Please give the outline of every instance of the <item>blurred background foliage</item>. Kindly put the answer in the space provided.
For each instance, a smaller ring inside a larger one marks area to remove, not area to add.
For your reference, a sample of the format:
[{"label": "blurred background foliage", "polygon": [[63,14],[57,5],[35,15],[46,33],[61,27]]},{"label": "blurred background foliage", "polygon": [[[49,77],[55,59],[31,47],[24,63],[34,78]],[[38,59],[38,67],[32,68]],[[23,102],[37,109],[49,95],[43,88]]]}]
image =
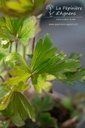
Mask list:
[{"label": "blurred background foliage", "polygon": [[2,14],[6,14],[16,17],[26,17],[32,15],[38,16],[38,15],[42,13],[45,7],[47,2],[49,1],[47,0],[39,0],[41,1],[35,0],[24,0],[26,1],[22,0],[0,0],[0,11],[2,16]]}]

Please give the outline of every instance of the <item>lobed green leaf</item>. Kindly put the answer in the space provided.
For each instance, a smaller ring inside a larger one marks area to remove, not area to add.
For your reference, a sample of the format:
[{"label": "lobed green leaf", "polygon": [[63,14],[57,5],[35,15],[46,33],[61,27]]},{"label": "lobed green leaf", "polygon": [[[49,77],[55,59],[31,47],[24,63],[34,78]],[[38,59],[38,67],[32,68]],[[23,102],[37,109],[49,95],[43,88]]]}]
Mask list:
[{"label": "lobed green leaf", "polygon": [[[40,115],[38,119],[39,125],[45,127],[49,128],[50,127],[54,128],[58,128],[57,124],[56,119],[51,116],[50,113],[44,113],[40,114]],[[50,123],[49,124],[49,122],[50,122]]]},{"label": "lobed green leaf", "polygon": [[18,95],[20,99],[22,104],[29,116],[34,122],[35,120],[34,109],[33,108],[31,104],[32,103],[27,102],[29,101],[23,96],[25,95],[22,95],[22,94],[18,92]]},{"label": "lobed green leaf", "polygon": [[36,95],[37,96],[33,98],[32,101],[31,101],[35,109],[35,113],[37,114],[48,111],[52,109],[54,104],[52,97],[51,97],[48,95],[44,95],[44,97],[40,97]]},{"label": "lobed green leaf", "polygon": [[26,19],[25,19],[23,23],[23,26],[22,26],[19,38],[19,39],[25,46],[27,44],[29,39],[35,37],[36,35],[36,33],[37,35],[40,30],[38,23],[38,21],[35,17],[31,17]]},{"label": "lobed green leaf", "polygon": [[73,53],[68,57],[71,59],[80,60],[83,55],[79,53]]},{"label": "lobed green leaf", "polygon": [[20,127],[25,125],[25,123],[22,119],[19,114],[14,114],[11,118],[12,122],[17,126]]},{"label": "lobed green leaf", "polygon": [[28,66],[24,59],[23,58],[19,53],[14,52],[10,54],[6,57],[6,60],[5,60],[8,65],[10,64],[11,67],[14,67],[15,64],[22,65],[22,67],[28,70],[29,70]]},{"label": "lobed green leaf", "polygon": [[0,103],[0,110],[4,110],[8,105],[11,99],[12,95],[11,91],[9,94],[10,95],[8,95],[1,100]]},{"label": "lobed green leaf", "polygon": [[64,72],[64,74],[66,77],[63,81],[65,84],[72,85],[75,83],[77,82],[75,81],[79,81],[83,82],[85,79],[85,69],[80,69],[74,72]]},{"label": "lobed green leaf", "polygon": [[10,93],[10,90],[6,88],[4,84],[0,84],[0,101],[2,99]]},{"label": "lobed green leaf", "polygon": [[68,109],[68,110],[73,111],[74,109],[71,99],[64,99],[61,101],[61,105]]},{"label": "lobed green leaf", "polygon": [[[16,86],[14,87],[15,89],[17,85],[18,89],[20,88],[20,90],[22,89],[18,86],[20,86],[20,83],[24,83],[28,80],[31,75],[29,72],[29,70],[22,69],[22,67],[18,66],[14,66],[16,67],[12,70],[10,72],[13,77],[9,78],[8,80],[4,82],[6,84],[4,85],[11,86]],[[25,86],[23,86],[23,89],[25,89]],[[26,85],[26,87],[27,87],[27,86]]]},{"label": "lobed green leaf", "polygon": [[13,86],[13,90],[22,92],[23,91],[24,91],[30,88],[31,87],[27,84],[23,84],[25,83],[21,81],[19,84],[20,85],[15,85]]},{"label": "lobed green leaf", "polygon": [[21,126],[25,125],[25,121],[28,117],[32,119],[32,121],[35,121],[35,118],[33,106],[31,104],[25,97],[23,94],[17,91],[14,91],[14,93],[13,91],[9,101],[8,105],[6,106],[4,111],[2,112],[5,117],[6,115],[6,117],[11,119],[11,120],[17,127],[21,127]]},{"label": "lobed green leaf", "polygon": [[8,79],[8,80],[4,82],[5,84],[5,85],[9,86],[13,86],[13,88],[14,90],[23,91],[29,88],[29,86],[30,85],[26,84],[27,80],[31,77],[31,73],[29,68],[27,64],[21,55],[17,53],[11,53],[8,57],[7,55],[6,62],[6,63],[11,64],[12,67],[14,67],[10,72],[10,73],[12,77]]},{"label": "lobed green leaf", "polygon": [[55,53],[57,49],[58,48],[51,48],[52,46],[52,42],[50,38],[50,35],[48,34],[47,33],[44,39],[44,41],[41,40],[43,39],[40,39],[35,48],[32,60],[31,67],[32,71],[34,71],[38,69],[40,67],[41,67],[42,64],[46,62],[48,62],[48,61]]},{"label": "lobed green leaf", "polygon": [[49,91],[50,87],[52,86],[51,82],[48,81],[47,74],[40,74],[38,75],[37,75],[33,77],[32,78],[32,82],[36,91],[39,93],[41,93],[43,91]]}]

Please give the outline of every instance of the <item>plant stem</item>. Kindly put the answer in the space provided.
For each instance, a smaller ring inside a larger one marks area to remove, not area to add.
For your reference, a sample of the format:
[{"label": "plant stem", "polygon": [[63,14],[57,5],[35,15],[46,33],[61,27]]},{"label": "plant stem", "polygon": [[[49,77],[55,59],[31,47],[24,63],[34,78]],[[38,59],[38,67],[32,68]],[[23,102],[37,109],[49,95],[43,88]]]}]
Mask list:
[{"label": "plant stem", "polygon": [[34,36],[32,43],[32,53],[33,55],[35,44],[35,38]]},{"label": "plant stem", "polygon": [[7,71],[7,68],[5,62],[3,60],[4,70]]},{"label": "plant stem", "polygon": [[12,41],[10,41],[10,44],[9,53],[13,52],[12,51]]},{"label": "plant stem", "polygon": [[26,46],[23,45],[23,57],[25,61],[26,58]]},{"label": "plant stem", "polygon": [[74,123],[75,125],[78,121],[78,116],[77,116],[73,117],[73,118],[68,120],[61,125],[63,126],[61,127],[66,128],[73,125]]},{"label": "plant stem", "polygon": [[50,87],[49,93],[53,93],[52,87]]},{"label": "plant stem", "polygon": [[3,77],[0,75],[1,80],[4,82],[5,81]]},{"label": "plant stem", "polygon": [[15,43],[15,52],[18,52],[18,40],[16,40]]}]

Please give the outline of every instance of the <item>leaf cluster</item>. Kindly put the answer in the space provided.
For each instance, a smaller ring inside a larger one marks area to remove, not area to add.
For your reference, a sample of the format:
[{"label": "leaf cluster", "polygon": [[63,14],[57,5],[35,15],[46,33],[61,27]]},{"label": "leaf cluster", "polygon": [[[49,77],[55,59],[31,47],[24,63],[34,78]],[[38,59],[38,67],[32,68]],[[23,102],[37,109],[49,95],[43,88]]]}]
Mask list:
[{"label": "leaf cluster", "polygon": [[[3,89],[1,86],[1,92],[3,93],[0,93],[1,97],[0,103],[0,110],[4,110],[6,114],[6,108],[9,113],[9,117],[13,122],[15,124],[18,126],[24,125],[24,119],[25,121],[28,115],[33,121],[35,117],[33,114],[34,112],[32,106],[29,101],[27,101],[22,92],[30,88],[31,84],[30,86],[29,81],[31,81],[35,89],[38,93],[41,93],[43,91],[47,91],[50,89],[51,85],[51,81],[55,80],[59,80],[64,82],[68,84],[73,84],[76,80],[80,81],[85,80],[85,69],[81,68],[81,64],[80,61],[81,55],[79,54],[73,54],[69,57],[66,59],[65,60],[66,54],[62,52],[58,53],[56,47],[52,47],[53,44],[49,34],[46,34],[43,41],[41,38],[37,43],[34,50],[33,57],[32,57],[30,65],[28,65],[28,64],[19,53],[13,52],[15,53],[10,53],[5,59],[5,64],[9,67],[11,68],[9,73],[10,73],[11,78],[10,76],[3,84]],[[51,107],[50,101],[49,102],[50,105],[45,108],[44,109],[44,104],[46,104],[47,100],[44,100],[41,109],[39,108],[35,110],[37,111],[41,111],[42,108],[43,111],[49,108],[50,110],[49,106]],[[51,118],[49,114],[47,112],[46,115],[42,115],[40,118],[40,120],[41,124],[43,124],[43,122],[41,122],[41,119],[43,118],[50,117],[47,119],[51,120]],[[19,106],[21,103],[21,107],[22,111],[19,111]],[[9,90],[4,89],[4,85],[5,87]],[[41,104],[41,101],[38,101],[38,103]],[[11,111],[11,112],[8,111],[12,110]],[[23,112],[22,114],[20,113]],[[53,119],[52,120],[55,122]],[[11,110],[10,108],[11,106]]]},{"label": "leaf cluster", "polygon": [[[17,91],[13,92],[10,90],[9,94],[4,98],[2,98],[0,102],[1,102],[0,106],[0,110],[2,110],[2,114],[6,117],[11,119],[10,120],[17,126],[20,127],[26,124],[25,123],[24,121],[27,119],[28,115],[34,122],[35,120],[34,110],[31,104],[25,97],[23,94]],[[4,95],[5,95],[9,92],[7,92],[3,90]]]},{"label": "leaf cluster", "polygon": [[[49,88],[51,85],[50,81],[54,80],[60,80],[70,85],[70,84],[74,84],[74,82],[78,80],[82,81],[85,80],[85,69],[83,69],[81,68],[81,64],[78,58],[79,57],[74,58],[72,54],[68,59],[65,59],[66,54],[61,52],[59,53],[55,53],[57,49],[56,47],[54,48],[52,48],[52,42],[50,38],[49,34],[47,34],[44,39],[45,40],[40,39],[38,43],[36,45],[33,56],[31,62],[30,66],[26,63],[22,57],[22,56],[17,53],[11,53],[6,59],[6,63],[10,64],[11,66],[15,65],[13,69],[10,72],[10,73],[13,77],[8,79],[5,83],[8,86],[16,86],[18,87],[21,83],[21,85],[25,83],[30,79],[31,79],[35,89],[40,93],[44,90],[49,90]],[[73,54],[76,56],[80,56],[80,54]]]},{"label": "leaf cluster", "polygon": [[[42,13],[45,7],[47,2],[49,1],[47,0],[39,0],[41,1],[35,0],[24,0],[26,1],[22,0],[15,0],[17,1],[13,0],[9,1],[11,0],[4,0],[4,2],[1,1],[3,0],[0,0],[2,5],[0,9],[0,11],[4,13],[5,14],[10,15],[16,17],[27,17],[33,15],[37,16]],[[4,3],[5,6],[3,6]]]},{"label": "leaf cluster", "polygon": [[[45,35],[44,39],[41,39],[37,42],[32,55],[30,64],[28,65],[29,62],[26,58],[26,47],[28,43],[28,41],[36,36],[40,30],[38,16],[43,13],[43,9],[44,9],[48,1],[49,0],[0,0],[0,16],[2,15],[2,17],[0,17],[0,110],[1,114],[8,119],[8,118],[18,127],[25,125],[25,121],[28,117],[34,121],[35,121],[37,115],[38,119],[38,123],[40,127],[43,126],[43,127],[47,126],[50,121],[51,125],[47,127],[58,128],[55,119],[48,113],[46,112],[51,109],[52,109],[53,105],[52,98],[51,100],[48,96],[43,99],[38,98],[33,101],[33,106],[26,98],[24,95],[24,91],[29,89],[31,85],[30,80],[32,84],[33,85],[35,90],[39,93],[43,91],[49,91],[49,90],[52,85],[52,81],[55,80],[59,80],[69,85],[73,85],[76,81],[84,81],[85,79],[85,69],[81,67],[80,57],[83,55],[74,53],[72,54],[66,60],[66,54],[62,52],[57,52],[57,47],[53,47],[53,43],[51,39],[49,34]],[[19,47],[21,42],[22,43],[23,51],[23,58],[22,55],[18,53],[18,45]],[[7,128],[10,123],[10,121],[8,120],[2,124],[2,121],[1,124],[2,128]],[[66,101],[67,105],[71,110],[73,106],[68,106],[72,104],[71,103]],[[12,48],[14,48],[12,44],[14,44],[16,53],[12,51]],[[9,15],[11,16],[13,17],[9,17]],[[37,114],[39,113],[40,115]]]},{"label": "leaf cluster", "polygon": [[[77,102],[77,100],[80,100],[76,98],[79,95],[81,96],[82,94],[79,93],[79,94],[78,93],[74,96],[74,99],[72,99],[72,97],[69,97],[61,100],[61,105],[70,111],[71,111],[70,118],[73,118],[73,117],[77,116],[78,119],[78,121],[81,121],[83,117],[83,112],[82,110],[84,107],[83,103],[80,102]],[[81,108],[80,106],[83,106],[82,109]],[[76,104],[74,105],[74,103]],[[84,97],[84,96],[83,96]],[[81,99],[81,98],[80,98]],[[76,100],[77,99],[77,100]]]},{"label": "leaf cluster", "polygon": [[4,45],[7,45],[9,41],[10,43],[15,42],[18,41],[16,42],[21,42],[25,45],[27,44],[29,39],[35,37],[36,34],[40,31],[39,26],[37,23],[38,19],[37,21],[37,18],[33,17],[34,16],[24,19],[13,18],[11,17],[6,16],[2,18],[0,18],[0,38],[4,41],[8,41],[7,42],[6,44],[3,42],[1,43]]},{"label": "leaf cluster", "polygon": [[38,94],[38,96],[34,97],[31,102],[32,102],[33,105],[35,109],[36,117],[36,123],[38,127],[43,128],[41,127],[54,128],[58,128],[56,119],[54,117],[50,116],[52,115],[48,112],[53,109],[54,105],[54,102],[51,96],[47,95],[44,95],[44,97],[42,96],[41,98]]}]

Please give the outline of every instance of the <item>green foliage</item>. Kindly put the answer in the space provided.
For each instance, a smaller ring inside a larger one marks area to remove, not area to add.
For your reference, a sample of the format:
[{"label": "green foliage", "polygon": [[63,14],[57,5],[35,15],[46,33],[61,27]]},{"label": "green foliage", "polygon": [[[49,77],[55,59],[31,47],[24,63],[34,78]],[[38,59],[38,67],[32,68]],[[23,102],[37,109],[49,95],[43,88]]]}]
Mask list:
[{"label": "green foliage", "polygon": [[0,51],[0,61],[1,61],[5,58],[5,54]]},{"label": "green foliage", "polygon": [[[48,96],[47,97],[43,98],[36,97],[34,101],[32,102],[34,106],[34,109],[33,107],[29,101],[27,100],[23,94],[24,91],[30,88],[30,86],[28,82],[31,81],[35,89],[39,94],[43,91],[48,91],[51,86],[51,81],[55,80],[59,80],[67,84],[71,84],[71,85],[75,83],[75,81],[84,81],[85,79],[85,69],[81,68],[80,58],[83,55],[74,53],[69,56],[67,60],[66,58],[65,60],[66,54],[62,52],[56,53],[57,51],[57,47],[52,47],[53,44],[49,34],[45,35],[44,39],[45,40],[41,39],[37,42],[32,55],[30,66],[28,66],[28,61],[26,58],[26,47],[28,43],[28,41],[36,36],[40,30],[39,25],[39,21],[38,16],[43,13],[42,12],[45,7],[48,0],[14,0],[0,0],[0,15],[4,16],[0,18],[0,79],[0,110],[3,116],[7,117],[8,118],[18,127],[25,125],[25,121],[28,117],[34,121],[36,116],[37,117],[38,124],[41,128],[41,126],[49,128],[58,128],[55,120],[47,111],[51,110],[53,107],[53,103],[52,99]],[[67,100],[62,101],[63,106],[67,108],[72,111],[73,111],[73,107],[71,102],[69,99]],[[20,42],[22,43],[23,49],[23,58],[18,52],[17,54],[18,45],[20,48]],[[9,124],[9,120],[8,122],[4,122],[4,124],[1,128],[7,128]],[[13,52],[12,49],[15,44],[15,48],[16,52]],[[11,16],[13,17],[9,17],[9,15]],[[75,115],[75,113],[71,116]],[[49,126],[49,122],[51,123]],[[36,44],[31,44],[34,45]]]},{"label": "green foliage", "polygon": [[78,102],[84,101],[85,97],[85,94],[83,94],[78,92],[75,97],[75,100]]},{"label": "green foliage", "polygon": [[32,82],[36,91],[39,93],[40,93],[44,90],[45,91],[49,91],[49,89],[51,86],[51,82],[48,81],[47,78],[48,75],[46,74],[40,74],[38,75],[37,75],[32,78]]},{"label": "green foliage", "polygon": [[19,0],[19,2],[17,1],[10,1],[6,3],[7,7],[15,11],[24,12],[27,10],[25,9],[29,9],[30,13],[32,13],[32,10],[33,4],[31,0],[27,1],[29,0],[23,1],[25,0]]},{"label": "green foliage", "polygon": [[45,95],[41,97],[36,95],[37,96],[33,98],[31,102],[32,102],[33,106],[35,109],[36,116],[36,120],[37,122],[36,123],[38,127],[42,127],[53,128],[58,128],[57,123],[55,118],[54,118],[50,115],[49,111],[53,109],[54,105],[54,103],[52,97],[48,95]]},{"label": "green foliage", "polygon": [[34,113],[32,105],[28,102],[26,98],[19,92],[14,92],[13,97],[12,101],[13,100],[12,104],[13,110],[13,115],[11,117],[11,121],[12,119],[13,123],[20,127],[21,126],[25,124],[24,122],[26,119],[29,114],[29,116],[34,122],[35,120]]},{"label": "green foliage", "polygon": [[[71,55],[68,59],[65,59],[66,54],[62,52],[58,53],[56,53],[57,49],[56,47],[52,48],[52,42],[49,34],[46,34],[43,41],[41,38],[38,43],[36,45],[33,56],[31,60],[31,63],[29,67],[27,63],[20,54],[15,52],[14,53],[10,53],[5,59],[6,66],[10,67],[11,69],[9,73],[10,73],[11,77],[10,77],[4,82],[5,86],[5,87],[0,89],[4,90],[0,93],[1,97],[0,111],[1,109],[3,114],[4,115],[10,118],[14,124],[18,126],[19,127],[25,124],[24,122],[27,118],[29,116],[33,121],[34,119],[34,112],[32,107],[30,103],[26,99],[20,92],[22,92],[30,88],[28,81],[31,80],[34,87],[37,92],[40,93],[43,91],[48,91],[51,86],[51,81],[54,80],[60,80],[64,82],[66,82],[70,84],[73,84],[75,80],[84,80],[85,76],[85,69],[81,69],[80,56],[79,54],[75,54]],[[55,128],[57,127],[57,123],[55,126],[55,121],[46,111],[50,110],[53,106],[52,99],[51,100],[48,96],[44,99],[39,99],[37,96],[37,100],[34,101],[36,102],[33,102],[35,110],[35,112],[38,116],[38,113],[45,112],[45,113],[40,116],[39,117],[39,124],[45,125],[47,125],[43,123],[45,118],[47,118],[47,121],[44,123],[47,123],[50,119],[50,123],[51,121],[53,125],[51,125]],[[73,111],[73,107],[71,102],[68,98],[68,100],[61,101],[63,105],[70,110]],[[5,89],[8,88],[10,89],[10,91]],[[21,109],[18,107],[21,106]]]},{"label": "green foliage", "polygon": [[[4,39],[2,40],[7,40],[7,41],[12,39],[14,36],[12,34],[12,27],[10,19],[9,21],[10,18],[5,17],[5,19],[1,17],[0,20],[0,24],[1,22],[0,27],[0,38]],[[8,27],[8,25],[9,25],[9,26]]]},{"label": "green foliage", "polygon": [[3,121],[5,122],[1,121],[0,124],[0,128],[8,128],[9,127],[10,121],[9,120],[7,121]]},{"label": "green foliage", "polygon": [[7,88],[2,84],[0,84],[0,100],[5,97],[5,96],[9,94],[10,90]]},{"label": "green foliage", "polygon": [[47,95],[43,96],[45,97],[40,97],[36,95],[36,97],[31,100],[33,101],[31,101],[35,109],[35,113],[38,114],[42,112],[45,112],[51,110],[53,107],[54,103],[51,96]]},{"label": "green foliage", "polygon": [[15,41],[21,42],[25,45],[27,44],[29,39],[35,37],[36,34],[40,31],[39,27],[37,23],[37,18],[33,17],[33,16],[29,18],[23,19],[25,20],[21,19],[13,18],[6,16],[4,18],[0,18],[0,38],[4,40],[7,40],[9,42],[17,42]]},{"label": "green foliage", "polygon": [[5,122],[3,127],[1,128],[8,128],[10,123],[10,121],[9,120]]},{"label": "green foliage", "polygon": [[8,86],[13,86],[13,88],[11,89],[19,91],[23,91],[29,88],[30,86],[26,83],[25,82],[30,78],[31,74],[30,70],[27,64],[21,55],[17,53],[11,53],[8,57],[7,55],[6,61],[9,65],[10,63],[12,67],[14,66],[13,70],[10,71],[10,74],[14,77],[9,78],[8,81],[7,81],[4,83]]},{"label": "green foliage", "polygon": [[56,121],[56,119],[52,117],[51,117],[50,113],[44,113],[39,116],[39,120],[37,121],[39,121],[39,125],[43,127],[50,128],[58,128]]},{"label": "green foliage", "polygon": [[9,104],[7,106],[4,110],[3,112],[2,110],[3,115],[6,117],[10,118],[15,125],[21,127],[19,126],[25,125],[25,120],[26,120],[28,116],[33,120],[31,121],[35,121],[35,117],[33,108],[31,104],[32,103],[28,103],[30,102],[24,97],[24,95],[19,92],[15,91],[16,92],[12,92],[12,93]]},{"label": "green foliage", "polygon": [[[13,88],[13,90],[17,91],[21,91],[21,92],[26,90],[30,88],[30,85],[26,84],[23,83],[25,82],[20,81],[18,85],[14,85]],[[13,85],[13,84],[12,83],[12,85]]]},{"label": "green foliage", "polygon": [[74,85],[76,81],[81,81],[82,83],[85,79],[85,68],[81,69],[80,68],[76,71],[71,73],[72,72],[64,72],[64,74],[66,78],[66,79],[63,80],[64,83],[68,85]]},{"label": "green foliage", "polygon": [[[55,77],[54,78],[54,79],[63,81],[64,82],[71,85],[72,84],[77,80],[81,80],[82,78],[84,81],[85,76],[84,78],[85,74],[84,69],[81,69],[82,70],[84,71],[81,73],[80,68],[81,68],[81,64],[79,60],[81,56],[80,54],[74,54],[70,56],[67,60],[64,59],[66,55],[63,53],[62,52],[60,53],[55,54],[55,53],[57,49],[58,48],[51,48],[52,46],[52,42],[50,38],[49,34],[47,34],[44,39],[44,42],[41,38],[39,41],[36,45],[33,56],[31,64],[31,69],[33,73],[34,77],[33,76],[32,81],[36,90],[39,92],[42,92],[40,91],[44,90],[45,84],[46,81],[46,85],[50,86],[50,85],[46,79],[46,76],[44,76],[50,74]],[[76,73],[77,76],[73,75]],[[41,84],[42,86],[42,87],[40,86]],[[77,79],[75,78],[78,77]],[[35,74],[37,75],[34,75]]]},{"label": "green foliage", "polygon": [[6,61],[7,65],[11,67],[12,68],[14,68],[15,65],[20,66],[24,69],[27,69],[25,70],[29,71],[29,68],[27,64],[24,59],[19,53],[14,52],[12,53],[11,53],[6,57]]},{"label": "green foliage", "polygon": [[0,0],[0,7],[4,7],[6,4],[7,0]]},{"label": "green foliage", "polygon": [[51,85],[50,81],[54,80],[54,79],[63,81],[64,82],[67,84],[73,84],[76,80],[80,80],[80,81],[85,79],[85,70],[83,69],[81,69],[81,64],[79,60],[80,59],[79,54],[74,54],[70,56],[67,60],[64,59],[66,55],[67,54],[62,53],[62,52],[55,54],[57,48],[52,48],[52,42],[49,34],[47,34],[44,39],[44,42],[41,38],[39,41],[36,45],[33,56],[32,58],[30,67],[29,68],[27,64],[20,54],[16,53],[11,53],[6,59],[6,63],[12,67],[14,66],[14,67],[10,72],[10,74],[14,77],[9,78],[8,81],[5,82],[6,85],[11,86],[17,86],[13,88],[19,87],[22,82],[24,87],[23,89],[24,91],[27,86],[27,81],[31,78],[33,84],[36,91],[40,93],[44,90],[46,91],[46,90],[48,91]]},{"label": "green foliage", "polygon": [[[31,66],[32,71],[37,71],[35,70],[41,71],[41,67],[44,71],[45,66],[47,69],[48,67],[46,66],[50,66],[47,64],[50,64],[49,61],[52,56],[54,56],[57,49],[58,48],[51,48],[52,46],[52,42],[50,38],[50,35],[48,34],[47,33],[45,37],[44,38],[44,42],[41,38],[39,41],[36,45],[33,56]],[[41,66],[42,64],[42,68]]]},{"label": "green foliage", "polygon": [[[75,97],[76,97],[75,95],[73,100],[71,97],[70,97],[62,99],[61,98],[59,103],[59,99],[58,99],[54,100],[57,102],[53,102],[52,95],[51,96],[49,95],[45,95],[44,93],[44,96],[37,96],[32,99],[32,103],[35,109],[36,117],[36,123],[37,127],[43,128],[41,127],[54,128],[58,128],[57,124],[57,120],[58,122],[59,124],[59,119],[58,121],[57,118],[60,119],[57,117],[59,116],[55,114],[55,113],[59,114],[57,113],[61,114],[62,117],[62,113],[58,113],[61,111],[58,111],[63,109],[63,111],[66,111],[66,109],[69,113],[69,117],[70,115],[69,119],[71,119],[75,117],[79,118],[78,119],[78,122],[79,120],[80,122],[83,117],[83,111],[81,110],[84,110],[78,107],[81,105],[81,101],[80,103],[78,102],[76,102]],[[58,102],[56,101],[58,100]],[[52,114],[53,112],[53,116]],[[29,121],[28,123],[30,123]],[[58,107],[60,108],[57,108]]]},{"label": "green foliage", "polygon": [[20,0],[18,1],[20,2],[14,1],[7,2],[7,6],[11,9],[15,10],[16,11],[24,12],[25,10],[25,6],[27,8],[28,6],[29,10],[33,7],[32,1],[31,3],[31,0],[30,1],[26,0],[27,1]]},{"label": "green foliage", "polygon": [[68,109],[72,111],[74,110],[74,107],[71,99],[69,98],[67,99],[63,99],[61,102],[62,106],[63,106]]},{"label": "green foliage", "polygon": [[34,53],[32,60],[31,67],[32,71],[41,72],[46,72],[50,74],[55,74],[56,72],[67,71],[73,72],[77,70],[81,65],[79,61],[74,59],[70,59],[64,60],[62,63],[62,61],[65,57],[66,55],[63,53],[55,54],[55,53],[57,49],[58,48],[51,48],[52,46],[52,42],[50,38],[49,34],[47,34],[44,39],[44,41],[43,41],[40,39],[38,43],[36,45]]},{"label": "green foliage", "polygon": [[[48,0],[40,0],[42,1],[34,0],[24,0],[26,1],[22,0],[16,0],[18,1],[13,0],[13,1],[8,0],[4,0],[4,4],[5,6],[2,6],[2,8],[0,8],[0,11],[6,13],[4,14],[10,15],[16,17],[26,17],[32,15],[37,15],[41,14],[46,5],[46,2],[47,4]],[[3,3],[1,3],[2,5],[3,5]]]},{"label": "green foliage", "polygon": [[30,70],[26,71],[24,69],[23,70],[21,66],[17,66],[13,69],[15,70],[11,70],[11,75],[12,73],[13,77],[9,78],[7,82],[6,80],[5,84],[8,86],[14,86],[14,85],[18,87],[21,83],[19,82],[25,82],[29,79],[31,74],[30,75],[29,71]]},{"label": "green foliage", "polygon": [[[63,82],[66,84],[71,85],[69,84],[74,85],[76,81],[81,81],[81,82],[85,80],[85,68],[80,68],[82,67],[78,68],[77,67],[76,71],[72,72],[65,72],[63,73],[64,77],[65,77],[67,78],[63,79]],[[68,57],[71,59],[73,59],[77,61],[81,61],[80,60],[82,56],[82,54],[77,53],[73,53]]]},{"label": "green foliage", "polygon": [[1,44],[2,40],[0,40],[0,64],[4,59],[5,61],[5,59],[8,54],[8,49],[4,47],[3,46],[2,42]]},{"label": "green foliage", "polygon": [[0,111],[6,109],[10,101],[12,96],[12,92],[10,92],[7,96],[0,100]]},{"label": "green foliage", "polygon": [[36,33],[37,35],[39,31],[40,31],[39,26],[37,22],[38,22],[37,19],[38,18],[33,17],[29,17],[31,18],[26,18],[28,19],[24,20],[22,29],[21,30],[21,34],[19,36],[20,41],[24,44],[26,45],[28,41],[28,39],[35,37]]},{"label": "green foliage", "polygon": [[71,95],[67,98],[61,100],[61,102],[60,102],[63,107],[64,107],[70,111],[71,111],[71,113],[70,118],[77,117],[79,122],[82,120],[83,116],[83,112],[85,97],[85,95],[80,93],[76,93],[74,96],[74,97]]},{"label": "green foliage", "polygon": [[75,117],[76,115],[78,117],[78,121],[81,121],[83,117],[83,114],[78,110],[74,110],[71,114],[71,118]]},{"label": "green foliage", "polygon": [[79,53],[72,53],[69,57],[69,58],[77,60],[80,60],[83,55]]}]

